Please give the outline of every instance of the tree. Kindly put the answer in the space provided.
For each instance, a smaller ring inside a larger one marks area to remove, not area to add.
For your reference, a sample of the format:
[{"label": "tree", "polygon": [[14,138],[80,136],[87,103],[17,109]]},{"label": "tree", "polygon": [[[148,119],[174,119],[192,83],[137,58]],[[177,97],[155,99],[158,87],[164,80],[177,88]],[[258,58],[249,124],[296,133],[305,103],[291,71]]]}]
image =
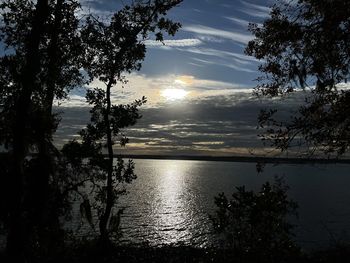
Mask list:
[{"label": "tree", "polygon": [[[4,194],[5,200],[1,200],[1,206],[6,208],[2,213],[0,218],[6,220],[8,232],[7,250],[16,260],[25,261],[33,244],[45,244],[34,237],[43,230],[50,228],[48,225],[50,217],[58,220],[59,209],[50,202],[62,203],[66,199],[65,194],[85,182],[75,178],[64,178],[62,166],[67,164],[62,158],[52,143],[52,137],[59,122],[59,116],[51,112],[54,98],[61,100],[67,96],[70,89],[88,82],[81,69],[85,69],[91,79],[98,77],[109,84],[104,98],[98,97],[95,101],[91,92],[91,102],[95,104],[95,116],[102,116],[103,122],[96,121],[97,126],[104,125],[108,140],[112,144],[112,132],[118,133],[116,128],[112,129],[112,125],[131,125],[134,120],[123,124],[123,120],[114,119],[136,111],[138,103],[121,107],[112,105],[110,99],[110,89],[116,82],[123,79],[120,73],[139,68],[146,48],[137,38],[146,38],[148,32],[153,32],[157,29],[174,34],[179,25],[164,18],[166,11],[182,1],[133,1],[133,5],[115,14],[110,25],[102,23],[90,16],[88,20],[78,19],[79,2],[75,0],[36,1],[28,0],[4,0],[0,5],[1,12],[0,39],[5,48],[0,60],[1,73],[0,78],[0,144],[5,146],[11,161],[10,169],[5,168],[6,174],[1,175],[8,186]],[[156,32],[157,39],[162,40],[162,32]],[[33,151],[38,155],[28,158]]]},{"label": "tree", "polygon": [[[57,152],[52,143],[52,136],[56,129],[59,120],[52,110],[53,98],[63,99],[66,95],[70,88],[83,83],[84,78],[80,71],[81,65],[80,41],[78,33],[78,21],[76,14],[79,4],[74,0],[67,1],[63,0],[52,1],[6,0],[0,4],[1,13],[0,39],[5,48],[0,59],[1,74],[0,81],[0,115],[1,129],[0,143],[6,147],[9,151],[12,168],[7,170],[7,174],[2,174],[2,182],[6,182],[6,187],[3,202],[6,209],[2,212],[8,227],[8,233],[7,252],[18,260],[24,261],[30,252],[30,244],[39,241],[36,236],[42,236],[47,229],[51,229],[49,225],[54,217],[48,216],[54,208],[47,205],[56,198],[54,194],[49,194],[53,187],[52,183],[56,180],[53,169],[54,157]],[[30,149],[37,152],[38,156],[27,159]]]},{"label": "tree", "polygon": [[[114,153],[112,165],[108,155],[106,159],[105,151],[108,142],[105,129],[101,128],[105,126],[103,115],[100,112],[105,110],[106,106],[105,102],[99,97],[92,97],[87,96],[90,103],[96,103],[91,111],[91,123],[79,133],[81,137],[81,143],[74,140],[64,146],[62,151],[66,161],[66,174],[70,174],[70,178],[76,178],[75,182],[83,182],[77,186],[77,190],[81,200],[80,211],[82,216],[90,225],[94,229],[97,222],[99,228],[101,240],[104,243],[110,240],[110,238],[118,238],[120,234],[119,228],[120,218],[123,209],[114,209],[119,197],[127,193],[126,186],[136,179],[136,175],[134,172],[134,163],[130,160],[126,163],[121,157],[115,158]],[[122,129],[135,124],[141,116],[138,111],[138,107],[142,105],[146,100],[142,99],[128,105],[113,105],[110,112],[109,119],[113,128],[111,136],[114,145],[115,141],[119,140],[121,146],[125,146],[127,139],[122,133]]]},{"label": "tree", "polygon": [[287,194],[288,189],[279,178],[272,184],[266,182],[257,194],[252,191],[248,191],[243,187],[237,187],[237,191],[233,193],[230,201],[223,193],[214,198],[217,208],[215,216],[211,217],[214,228],[217,232],[225,234],[226,247],[233,249],[237,255],[254,259],[255,258],[254,262],[281,262],[297,252],[297,247],[294,243],[292,237],[293,225],[288,222],[287,217],[296,214],[297,204],[292,200],[288,199]]},{"label": "tree", "polygon": [[[120,144],[125,145],[129,140],[121,133],[121,129],[135,124],[140,117],[137,108],[146,102],[145,97],[129,105],[113,105],[111,98],[111,90],[118,82],[122,85],[127,82],[123,74],[141,69],[141,61],[145,58],[146,48],[143,40],[148,38],[149,34],[154,33],[157,40],[163,41],[163,31],[173,36],[181,25],[165,18],[166,12],[177,5],[183,0],[153,0],[151,1],[133,1],[132,5],[127,5],[112,16],[110,22],[105,23],[93,16],[88,16],[82,35],[87,57],[85,68],[91,79],[96,78],[105,84],[105,89],[97,88],[88,91],[87,96],[88,103],[93,106],[91,113],[91,123],[81,132],[82,142],[80,146],[74,141],[64,149],[67,154],[73,152],[69,149],[82,147],[88,149],[91,154],[90,164],[96,165],[98,169],[92,169],[94,175],[97,170],[98,177],[107,182],[98,192],[99,200],[104,206],[99,206],[99,226],[101,239],[107,241],[109,237],[108,225],[113,221],[112,210],[119,195],[125,193],[124,187],[120,190],[116,186],[123,183],[129,183],[135,178],[132,161],[125,165],[123,159],[118,159],[117,165],[114,165],[114,153],[113,146],[117,137],[120,136]],[[107,160],[103,156],[103,150],[107,150]]]},{"label": "tree", "polygon": [[249,30],[255,35],[255,39],[249,42],[245,53],[265,62],[258,69],[264,74],[258,78],[259,84],[256,88],[257,95],[274,97],[304,91],[306,96],[305,103],[290,120],[279,120],[276,116],[276,109],[262,109],[259,119],[260,126],[269,128],[262,138],[271,140],[274,146],[284,151],[294,146],[306,146],[309,154],[320,153],[342,155],[349,149],[350,143],[350,94],[348,89],[343,87],[342,83],[346,83],[350,73],[350,2],[343,0],[299,0],[280,3],[273,6],[269,17],[260,28],[252,23]]},{"label": "tree", "polygon": [[[39,51],[45,22],[48,15],[48,1],[43,0],[39,0],[34,11],[29,8],[32,14],[31,16],[27,17],[30,26],[27,34],[22,39],[22,43],[17,42],[16,33],[16,26],[13,31],[11,16],[3,15],[5,27],[2,28],[2,32],[5,33],[5,43],[11,45],[12,40],[21,54],[18,59],[24,64],[17,72],[18,76],[12,78],[15,82],[5,79],[10,87],[16,85],[17,89],[17,93],[13,103],[14,113],[13,123],[11,131],[13,135],[12,139],[13,155],[13,166],[10,184],[11,188],[11,195],[8,200],[11,200],[10,211],[10,224],[7,242],[7,248],[9,253],[18,257],[18,260],[24,261],[24,254],[26,249],[26,219],[23,212],[23,202],[25,183],[24,163],[27,152],[28,142],[27,138],[28,122],[28,114],[31,108],[31,98],[37,87],[37,81],[36,77],[40,71]],[[3,10],[7,8],[15,9],[17,3],[4,2],[1,7]],[[11,37],[16,40],[13,41]]]}]

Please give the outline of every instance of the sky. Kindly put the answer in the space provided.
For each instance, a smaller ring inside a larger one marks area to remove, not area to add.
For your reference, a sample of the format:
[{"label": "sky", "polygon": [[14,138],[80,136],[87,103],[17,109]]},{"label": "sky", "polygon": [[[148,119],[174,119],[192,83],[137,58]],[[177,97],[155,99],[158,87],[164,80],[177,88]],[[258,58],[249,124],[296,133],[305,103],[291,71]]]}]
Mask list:
[{"label": "sky", "polygon": [[[292,111],[301,99],[291,98],[283,101],[269,100],[261,100],[252,95],[252,88],[257,85],[256,78],[260,75],[258,71],[259,61],[244,54],[245,45],[253,38],[247,27],[250,22],[260,24],[268,17],[272,0],[186,0],[168,13],[170,18],[181,23],[182,27],[175,37],[165,36],[164,44],[151,39],[146,40],[147,54],[141,70],[126,76],[129,82],[124,88],[117,86],[112,93],[113,103],[128,103],[145,95],[149,101],[141,110],[143,118],[133,127],[125,131],[130,140],[126,148],[116,148],[116,153],[190,155],[267,155],[272,153],[273,149],[259,141],[258,134],[264,132],[257,129],[257,117],[260,109],[273,105],[280,108],[282,114]],[[63,115],[61,124],[55,138],[57,144],[60,145],[72,139],[78,139],[76,132],[87,124],[90,118],[84,96],[87,88],[104,87],[99,81],[95,81],[88,87],[77,88],[71,92],[70,99],[62,103],[59,109]],[[124,3],[120,0],[83,0],[83,12],[88,11],[107,17]]]}]

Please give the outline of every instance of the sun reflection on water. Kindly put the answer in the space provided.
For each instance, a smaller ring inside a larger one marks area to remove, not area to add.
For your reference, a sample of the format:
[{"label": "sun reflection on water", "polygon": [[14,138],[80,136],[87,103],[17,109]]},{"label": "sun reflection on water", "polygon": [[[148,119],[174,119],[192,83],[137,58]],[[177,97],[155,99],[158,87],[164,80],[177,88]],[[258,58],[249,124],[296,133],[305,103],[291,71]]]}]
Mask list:
[{"label": "sun reflection on water", "polygon": [[179,166],[174,163],[169,163],[169,165],[165,166],[162,175],[159,179],[159,185],[158,189],[160,197],[156,213],[158,215],[156,224],[162,239],[164,243],[176,243],[178,240],[191,239],[191,232],[189,229],[191,222],[191,207],[189,203],[191,201],[186,199],[187,184],[186,179],[186,174],[191,170],[191,162],[186,165]]}]

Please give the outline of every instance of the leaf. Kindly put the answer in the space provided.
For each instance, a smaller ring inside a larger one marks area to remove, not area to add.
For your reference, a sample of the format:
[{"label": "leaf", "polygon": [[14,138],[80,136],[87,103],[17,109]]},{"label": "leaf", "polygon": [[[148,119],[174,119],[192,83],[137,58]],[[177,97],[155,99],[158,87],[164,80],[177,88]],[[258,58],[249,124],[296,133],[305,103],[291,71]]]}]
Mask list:
[{"label": "leaf", "polygon": [[93,229],[94,229],[93,221],[92,217],[91,206],[89,200],[90,199],[84,198],[84,200],[80,205],[80,213],[83,219],[84,218],[85,218]]},{"label": "leaf", "polygon": [[123,214],[125,208],[122,208],[118,210],[117,215],[112,215],[109,221],[109,230],[115,232],[115,233],[119,232],[120,222],[121,221],[120,218],[121,214]]}]

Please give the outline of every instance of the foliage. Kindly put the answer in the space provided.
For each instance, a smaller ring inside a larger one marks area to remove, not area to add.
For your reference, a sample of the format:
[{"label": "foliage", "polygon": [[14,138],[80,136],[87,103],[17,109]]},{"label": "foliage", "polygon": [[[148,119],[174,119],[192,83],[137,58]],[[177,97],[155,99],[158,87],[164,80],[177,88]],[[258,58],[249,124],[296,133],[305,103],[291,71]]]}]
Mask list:
[{"label": "foliage", "polygon": [[[51,137],[57,127],[59,120],[59,116],[51,112],[54,97],[60,100],[66,98],[71,89],[87,82],[81,71],[83,57],[78,27],[79,21],[76,14],[80,7],[78,1],[60,1],[49,1],[46,12],[48,17],[43,22],[35,64],[30,67],[37,67],[35,74],[35,84],[31,91],[30,105],[28,109],[25,131],[29,147],[37,148],[40,133],[44,132],[47,139],[52,141]],[[25,65],[29,51],[31,28],[36,15],[37,8],[33,1],[26,0],[18,1],[5,0],[1,3],[0,7],[2,11],[0,33],[0,40],[5,46],[0,61],[1,74],[0,81],[0,111],[1,131],[0,142],[11,149],[14,134],[13,130],[18,104],[23,91],[30,88],[23,84]]]},{"label": "foliage", "polygon": [[[101,112],[104,109],[97,105],[91,111],[92,115],[91,119],[92,123],[88,124],[87,127],[80,132],[81,142],[75,140],[63,146],[62,152],[67,165],[66,174],[75,175],[76,182],[81,182],[75,189],[80,196],[81,202],[80,210],[82,215],[89,224],[94,228],[101,219],[104,214],[105,206],[107,202],[107,196],[108,188],[105,183],[107,179],[109,168],[110,170],[109,161],[105,154],[106,143],[105,126],[104,120],[101,116]],[[137,100],[133,104],[125,105],[115,105],[110,116],[110,121],[112,124],[114,137],[119,138],[121,147],[125,145],[127,141],[126,137],[119,130],[134,124],[141,117],[138,111],[138,107],[146,101],[142,100]],[[126,163],[122,158],[118,158],[115,163],[113,159],[111,188],[112,190],[111,198],[114,206],[120,196],[127,193],[126,186],[136,179],[136,175],[134,172],[134,163],[130,160]],[[109,215],[108,229],[113,238],[120,235],[119,228],[120,216],[123,210],[119,209]]]},{"label": "foliage", "polygon": [[291,93],[305,91],[305,105],[297,109],[297,113],[289,120],[279,120],[276,116],[276,110],[262,110],[259,119],[260,126],[269,128],[262,138],[271,140],[273,145],[282,150],[286,150],[293,146],[307,146],[309,153],[320,152],[339,155],[343,154],[348,150],[350,141],[349,129],[350,125],[349,90],[338,84],[346,83],[350,73],[350,2],[342,0],[302,0],[298,1],[281,1],[274,5],[268,18],[261,27],[255,24],[250,24],[250,30],[256,38],[249,42],[246,48],[246,53],[264,62],[259,68],[263,74],[258,79],[259,83],[255,90],[258,95],[274,97]]},{"label": "foliage", "polygon": [[[61,179],[55,171],[55,164],[58,160],[57,151],[52,142],[59,120],[58,115],[52,113],[53,98],[64,99],[70,89],[85,82],[84,77],[80,70],[82,55],[81,43],[78,28],[79,21],[76,15],[79,7],[79,2],[74,0],[67,1],[63,0],[52,1],[42,0],[35,1],[25,0],[3,0],[0,5],[1,15],[0,20],[0,39],[3,49],[0,60],[1,73],[0,78],[0,144],[4,146],[9,156],[8,172],[2,175],[6,183],[5,196],[6,208],[3,219],[8,230],[7,241],[7,252],[13,256],[13,261],[25,261],[36,247],[49,247],[48,236],[52,237],[55,241],[61,240],[59,233],[53,237],[54,232],[61,232],[60,225],[58,219],[66,208],[66,201],[57,183],[62,183]],[[29,152],[38,152],[37,156],[31,157]]]},{"label": "foliage", "polygon": [[[0,41],[4,50],[0,58],[0,145],[4,146],[10,161],[0,181],[7,183],[5,194],[4,212],[0,219],[5,221],[8,232],[7,248],[14,260],[25,262],[32,251],[32,246],[45,246],[46,242],[43,238],[50,236],[54,238],[51,231],[60,227],[59,217],[69,214],[71,197],[80,196],[83,200],[81,208],[86,218],[91,222],[94,215],[89,210],[87,195],[78,189],[89,181],[101,191],[95,191],[97,200],[104,210],[100,227],[102,234],[107,237],[107,222],[114,227],[118,227],[118,218],[112,216],[111,212],[117,196],[125,192],[112,188],[117,184],[129,183],[135,178],[132,161],[126,164],[120,159],[116,165],[113,164],[113,146],[117,137],[124,146],[127,142],[126,137],[121,133],[121,129],[134,124],[140,116],[137,109],[146,100],[143,98],[129,105],[114,105],[111,100],[111,88],[117,83],[125,83],[124,74],[140,68],[146,49],[143,41],[154,33],[156,40],[162,40],[163,32],[174,35],[180,25],[166,18],[167,11],[181,2],[181,0],[171,0],[131,1],[131,6],[126,6],[112,16],[111,21],[101,21],[92,15],[79,17],[80,5],[78,0],[5,0],[0,3]],[[65,148],[62,155],[53,144],[53,137],[61,117],[53,112],[54,99],[60,101],[66,98],[72,88],[90,83],[94,78],[106,83],[106,90],[94,89],[88,92],[87,99],[92,106],[91,124],[81,132],[82,142],[73,142]],[[103,155],[107,147],[108,159]],[[86,162],[86,156],[92,157],[90,162]],[[107,184],[103,186],[102,181],[107,179]],[[34,152],[38,155],[30,156]]]},{"label": "foliage", "polygon": [[214,227],[217,232],[225,234],[226,246],[232,248],[239,254],[253,255],[264,258],[268,263],[270,259],[284,258],[298,250],[292,239],[292,233],[293,225],[288,222],[287,217],[296,214],[297,203],[287,198],[287,188],[280,179],[277,179],[273,185],[267,182],[263,185],[258,193],[251,191],[247,191],[244,186],[235,188],[237,191],[232,194],[231,199],[227,198],[223,192],[214,198],[217,208],[215,216],[211,217]]},{"label": "foliage", "polygon": [[[88,16],[82,31],[83,44],[86,51],[86,63],[83,67],[91,79],[97,79],[105,84],[105,89],[97,88],[88,90],[86,97],[88,103],[92,105],[91,114],[91,123],[80,132],[81,143],[74,141],[67,145],[63,150],[67,157],[75,154],[69,149],[75,149],[76,153],[85,151],[90,154],[88,164],[93,167],[90,172],[93,184],[99,189],[95,193],[95,207],[98,213],[100,235],[102,240],[108,241],[111,231],[107,228],[118,229],[122,210],[118,210],[114,215],[112,211],[119,196],[126,193],[124,186],[136,178],[133,161],[126,164],[119,158],[116,166],[114,164],[114,147],[117,137],[122,147],[129,141],[120,130],[136,123],[140,116],[137,108],[146,102],[146,97],[138,100],[131,104],[123,105],[115,105],[111,99],[112,88],[118,83],[124,85],[127,81],[124,75],[140,68],[146,53],[144,41],[153,33],[158,41],[162,41],[164,32],[170,35],[174,35],[181,25],[165,18],[168,10],[182,2],[181,0],[145,1],[133,1],[131,6],[127,5],[113,15],[110,21],[106,22],[101,21],[92,15]],[[81,208],[84,215],[89,215],[90,204],[84,197]],[[75,163],[83,164],[82,159],[78,160],[73,157]],[[108,154],[106,159],[104,153]]]},{"label": "foliage", "polygon": [[139,0],[133,1],[131,6],[127,5],[119,11],[114,14],[108,23],[104,22],[92,15],[88,17],[82,33],[87,53],[87,63],[86,68],[90,77],[97,78],[105,83],[111,82],[113,84],[124,79],[122,73],[129,73],[134,70],[139,70],[141,67],[141,61],[145,58],[146,48],[144,42],[152,32],[158,41],[163,41],[163,31],[173,36],[181,25],[168,19],[165,16],[170,8],[171,9],[183,1],[179,0],[144,1]]}]

